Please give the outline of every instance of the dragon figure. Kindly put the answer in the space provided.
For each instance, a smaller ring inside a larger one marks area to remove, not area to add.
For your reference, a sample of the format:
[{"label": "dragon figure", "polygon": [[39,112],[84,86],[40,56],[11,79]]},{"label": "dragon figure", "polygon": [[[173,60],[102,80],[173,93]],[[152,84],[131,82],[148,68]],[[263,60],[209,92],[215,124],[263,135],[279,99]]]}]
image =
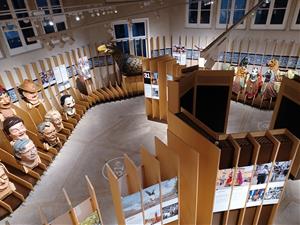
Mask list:
[{"label": "dragon figure", "polygon": [[122,75],[128,76],[132,76],[141,75],[142,73],[142,61],[143,57],[136,56],[127,54],[125,54],[115,45],[111,43],[107,44],[103,44],[98,47],[97,50],[101,53],[111,54],[114,59],[116,62]]}]

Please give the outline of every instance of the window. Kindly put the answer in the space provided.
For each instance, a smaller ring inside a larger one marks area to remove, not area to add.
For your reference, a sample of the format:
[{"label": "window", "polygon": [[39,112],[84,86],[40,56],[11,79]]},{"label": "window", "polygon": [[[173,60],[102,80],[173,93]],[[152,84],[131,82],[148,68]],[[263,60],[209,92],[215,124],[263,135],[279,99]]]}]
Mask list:
[{"label": "window", "polygon": [[[219,3],[218,7],[217,24],[216,28],[224,28],[232,25],[238,22],[245,14],[248,7],[248,4],[249,0],[220,0]],[[244,21],[237,27],[240,28],[245,28],[245,21]]]},{"label": "window", "polygon": [[135,19],[130,22],[126,21],[118,21],[113,23],[114,35],[114,39],[116,42],[116,44],[120,50],[124,53],[131,54],[139,56],[143,56],[146,57],[147,55],[148,50],[147,45],[148,47],[147,28],[148,20],[146,19]]},{"label": "window", "polygon": [[291,29],[298,29],[299,31],[300,27],[300,1],[298,1],[297,5],[295,10],[293,19]]},{"label": "window", "polygon": [[263,3],[257,10],[255,14],[255,16],[252,23],[252,28],[257,29],[284,29],[288,15],[288,11],[290,4],[291,0],[272,0],[267,3]]},{"label": "window", "polygon": [[[47,34],[55,32],[62,31],[67,29],[65,16],[61,14],[63,12],[60,0],[36,0],[36,7],[44,11],[45,15],[54,15],[44,20],[43,23],[44,32]],[[59,14],[60,15],[55,15],[55,14]]]},{"label": "window", "polygon": [[187,2],[186,15],[186,27],[194,27],[209,28],[211,25],[211,13],[213,1],[209,0],[201,0],[203,1],[197,0],[190,0]]},{"label": "window", "polygon": [[[31,41],[30,38],[35,36],[35,30],[31,22],[27,17],[29,16],[27,8],[26,1],[22,0],[0,0],[0,20],[6,20],[1,25],[1,30],[4,38],[9,50],[10,55],[14,55],[39,48],[42,46],[36,41]],[[11,21],[6,21],[11,19]]]}]

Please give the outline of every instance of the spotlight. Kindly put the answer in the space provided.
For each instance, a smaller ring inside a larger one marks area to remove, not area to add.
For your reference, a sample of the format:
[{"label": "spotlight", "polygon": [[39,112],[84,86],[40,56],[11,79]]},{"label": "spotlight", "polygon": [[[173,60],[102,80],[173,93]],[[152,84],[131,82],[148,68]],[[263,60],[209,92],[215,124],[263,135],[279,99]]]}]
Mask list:
[{"label": "spotlight", "polygon": [[265,3],[268,4],[270,3],[270,0],[265,0]]},{"label": "spotlight", "polygon": [[80,16],[82,20],[83,18],[84,20],[84,15],[83,14]]},{"label": "spotlight", "polygon": [[54,22],[50,20],[48,23],[51,27],[52,26],[54,25]]},{"label": "spotlight", "polygon": [[100,16],[100,13],[98,12],[95,14],[98,16]]},{"label": "spotlight", "polygon": [[116,14],[119,12],[115,9],[114,12]]},{"label": "spotlight", "polygon": [[76,21],[80,21],[80,17],[77,15],[75,18]]},{"label": "spotlight", "polygon": [[104,11],[103,10],[102,15],[105,15],[107,13]]},{"label": "spotlight", "polygon": [[91,13],[91,17],[95,17],[95,14],[93,13]]}]

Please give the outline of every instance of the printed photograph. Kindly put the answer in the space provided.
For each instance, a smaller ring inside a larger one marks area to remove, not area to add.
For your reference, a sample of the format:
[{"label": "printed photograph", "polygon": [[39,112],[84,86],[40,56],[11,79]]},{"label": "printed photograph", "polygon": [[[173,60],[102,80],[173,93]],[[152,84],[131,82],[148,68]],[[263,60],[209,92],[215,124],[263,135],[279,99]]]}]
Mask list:
[{"label": "printed photograph", "polygon": [[283,189],[282,185],[281,187],[272,187],[268,188],[264,196],[264,200],[279,200],[281,195],[281,193]]},{"label": "printed photograph", "polygon": [[88,59],[85,55],[84,57],[78,59],[78,68],[77,68],[80,75],[84,76],[85,79],[87,79],[91,78],[90,68]]},{"label": "printed photograph", "polygon": [[122,206],[125,218],[129,218],[132,217],[137,214],[142,212],[142,209],[141,194],[142,193],[138,192],[131,195],[127,196],[126,196],[121,199],[122,203]]},{"label": "printed photograph", "polygon": [[140,213],[139,213],[130,217],[126,218],[125,220],[125,224],[128,225],[132,225],[143,224],[143,216],[142,212]]},{"label": "printed photograph", "polygon": [[253,178],[251,184],[256,185],[261,184],[265,184],[268,180],[268,179],[270,172],[272,164],[270,163],[265,163],[267,164],[256,165],[256,168],[254,172]]},{"label": "printed photograph", "polygon": [[164,207],[162,209],[163,224],[164,224],[174,221],[178,219],[178,201],[174,203]]},{"label": "printed photograph", "polygon": [[155,99],[159,99],[159,89],[158,85],[152,85],[151,89],[152,91],[152,98]]},{"label": "printed photograph", "polygon": [[158,73],[153,73],[149,74],[151,75],[151,84],[154,85],[158,85]]},{"label": "printed photograph", "polygon": [[232,185],[233,181],[233,169],[225,169],[223,170],[219,170],[217,176],[216,190],[218,190],[229,187]]},{"label": "printed photograph", "polygon": [[160,205],[160,193],[159,184],[155,184],[145,189],[144,188],[142,192],[143,196],[143,199],[144,209],[147,209],[156,205]]},{"label": "printed photograph", "polygon": [[70,66],[66,68],[67,70],[68,76],[70,79],[73,75],[73,67],[71,66],[70,68]]},{"label": "printed photograph", "polygon": [[98,215],[97,211],[94,212],[88,216],[85,220],[80,223],[80,225],[101,225],[100,219]]},{"label": "printed photograph", "polygon": [[12,102],[14,103],[18,101],[18,98],[14,89],[13,88],[8,90],[7,90],[9,97],[10,95],[11,101]]},{"label": "printed photograph", "polygon": [[271,178],[270,182],[278,182],[285,181],[285,180],[290,168],[291,161],[283,161],[281,162],[275,162],[274,166],[273,166]]},{"label": "printed photograph", "polygon": [[156,225],[161,224],[161,217],[160,204],[158,204],[153,207],[149,208],[148,209],[144,211],[145,221],[145,225]]},{"label": "printed photograph", "polygon": [[239,167],[235,175],[235,180],[234,185],[237,186],[245,186],[250,184],[251,180],[251,178],[253,170],[253,166],[249,166],[245,167]]},{"label": "printed photograph", "polygon": [[178,181],[177,177],[174,177],[174,178],[161,182],[161,188],[162,202],[169,201],[169,200],[174,199],[178,197]]},{"label": "printed photograph", "polygon": [[263,199],[264,195],[264,189],[253,189],[255,190],[250,190],[249,193],[248,199],[248,203],[250,202],[254,202],[261,201]]}]

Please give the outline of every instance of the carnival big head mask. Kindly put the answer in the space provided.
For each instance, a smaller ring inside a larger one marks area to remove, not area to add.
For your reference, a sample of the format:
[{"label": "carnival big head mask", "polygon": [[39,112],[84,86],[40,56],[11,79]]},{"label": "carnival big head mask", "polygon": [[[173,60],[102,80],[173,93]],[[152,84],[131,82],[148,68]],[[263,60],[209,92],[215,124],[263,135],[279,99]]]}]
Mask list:
[{"label": "carnival big head mask", "polygon": [[1,163],[0,164],[0,200],[1,200],[11,193],[15,190],[15,187],[13,183],[9,182],[9,178],[7,174],[8,172],[5,166]]},{"label": "carnival big head mask", "polygon": [[258,68],[256,67],[254,67],[251,72],[250,75],[250,80],[251,82],[255,82],[257,80],[258,74]]},{"label": "carnival big head mask", "polygon": [[64,111],[67,115],[71,117],[75,115],[76,111],[75,106],[75,102],[74,98],[70,95],[64,95],[60,98],[61,106],[63,106]]},{"label": "carnival big head mask", "polygon": [[48,111],[45,116],[45,121],[51,122],[54,126],[57,132],[60,132],[64,127],[63,122],[62,124],[62,119],[61,115],[57,110],[53,109],[49,111]]},{"label": "carnival big head mask", "polygon": [[50,122],[43,122],[38,125],[38,131],[41,135],[45,142],[52,146],[57,144],[59,140],[57,137],[56,129],[55,129],[54,125]]},{"label": "carnival big head mask", "polygon": [[39,105],[40,104],[40,100],[38,94],[38,93],[41,89],[41,85],[37,84],[36,85],[33,81],[26,79],[25,79],[21,85],[18,88],[21,95],[26,102],[32,105],[32,107],[35,107]]},{"label": "carnival big head mask", "polygon": [[6,89],[0,85],[0,109],[9,109],[11,106],[11,100]]},{"label": "carnival big head mask", "polygon": [[9,117],[4,120],[3,125],[4,132],[14,140],[25,138],[29,138],[28,137],[26,133],[27,129],[25,127],[22,119],[16,116],[11,116],[13,117]]},{"label": "carnival big head mask", "polygon": [[267,64],[272,71],[277,71],[279,68],[279,61],[275,59],[271,59]]},{"label": "carnival big head mask", "polygon": [[36,147],[32,141],[30,139],[26,138],[27,139],[19,139],[15,142],[13,147],[14,149],[14,151],[15,157],[19,159],[21,164],[32,169],[33,168],[37,166],[40,161]]}]

